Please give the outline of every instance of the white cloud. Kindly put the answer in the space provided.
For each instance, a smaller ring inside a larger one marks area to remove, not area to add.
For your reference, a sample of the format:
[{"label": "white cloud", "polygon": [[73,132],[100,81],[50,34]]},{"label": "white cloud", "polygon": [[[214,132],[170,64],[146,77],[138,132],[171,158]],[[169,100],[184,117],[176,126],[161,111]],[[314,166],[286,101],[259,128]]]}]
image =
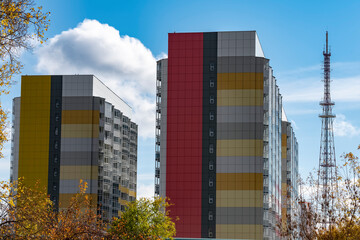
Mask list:
[{"label": "white cloud", "polygon": [[356,136],[360,135],[360,128],[353,125],[349,122],[347,121],[345,116],[341,114],[338,114],[336,119],[334,120],[333,127],[334,131],[334,135],[337,136],[343,137],[344,136],[349,137]]},{"label": "white cloud", "polygon": [[137,199],[144,197],[146,198],[150,198],[154,197],[154,184],[153,180],[150,184],[150,182],[146,183],[140,182],[142,183],[138,183],[137,192]]},{"label": "white cloud", "polygon": [[121,36],[118,30],[106,24],[101,24],[99,21],[86,19],[75,28],[63,32],[48,40],[46,44],[38,48],[35,52],[38,59],[37,69],[40,73],[49,74],[94,74],[130,105],[134,111],[133,120],[139,124],[139,137],[154,137],[155,119],[154,113],[155,109],[155,88],[156,60],[149,49],[144,46],[138,39],[127,36]]},{"label": "white cloud", "polygon": [[[317,65],[284,72],[278,74],[280,88],[285,102],[309,102],[320,101],[323,96],[323,87],[321,67]],[[360,66],[360,62],[340,62],[336,63],[332,63],[332,67],[334,70],[332,75],[331,90],[332,99],[335,101],[360,101],[360,93],[354,89],[360,89],[360,74],[358,70]]]}]

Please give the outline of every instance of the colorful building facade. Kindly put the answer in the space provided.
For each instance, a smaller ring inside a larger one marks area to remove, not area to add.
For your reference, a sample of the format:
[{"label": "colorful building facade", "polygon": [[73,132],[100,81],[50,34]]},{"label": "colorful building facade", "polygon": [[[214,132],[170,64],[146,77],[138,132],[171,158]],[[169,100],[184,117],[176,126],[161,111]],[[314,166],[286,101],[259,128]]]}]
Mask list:
[{"label": "colorful building facade", "polygon": [[264,55],[256,31],[238,32],[176,33],[169,34],[168,58],[157,62],[157,93],[155,175],[155,194],[168,197],[173,205],[170,209],[172,217],[179,217],[176,226],[178,238],[254,239],[276,239],[280,234],[278,226],[281,216],[281,133],[282,99],[268,59]]},{"label": "colorful building facade", "polygon": [[57,208],[67,207],[71,198],[79,191],[79,183],[81,179],[89,183],[86,192],[91,198],[93,207],[99,209],[99,213],[106,220],[119,216],[126,203],[136,198],[137,150],[137,125],[131,121],[131,108],[119,97],[93,75],[58,75],[56,76],[22,76],[21,87],[21,97],[13,99],[13,120],[11,174],[11,181],[16,180],[20,177],[24,178],[24,182],[29,185],[37,183],[46,188],[52,200]]}]

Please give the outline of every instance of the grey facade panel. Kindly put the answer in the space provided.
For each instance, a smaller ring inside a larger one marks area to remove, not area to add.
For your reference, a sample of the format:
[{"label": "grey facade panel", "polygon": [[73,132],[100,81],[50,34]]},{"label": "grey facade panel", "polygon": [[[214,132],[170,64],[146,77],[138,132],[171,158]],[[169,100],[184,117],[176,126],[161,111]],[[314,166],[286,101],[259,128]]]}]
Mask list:
[{"label": "grey facade panel", "polygon": [[[89,96],[86,96],[82,97],[63,97],[62,100],[62,110],[93,110],[93,98],[95,97]],[[94,108],[97,109],[99,108]]]},{"label": "grey facade panel", "polygon": [[61,165],[92,165],[92,156],[94,156],[98,155],[98,151],[90,152],[92,151],[79,151],[75,152],[73,151],[69,152],[65,151],[62,151],[61,154]]},{"label": "grey facade panel", "polygon": [[217,215],[216,218],[216,224],[257,224],[262,225],[263,223],[263,208],[251,207],[217,207],[216,210]]},{"label": "grey facade panel", "polygon": [[98,149],[98,139],[90,138],[61,138],[61,152],[84,152],[88,151],[90,152],[94,150],[94,149]]},{"label": "grey facade panel", "polygon": [[[62,179],[64,180],[60,180],[60,191],[59,189],[60,194],[74,194],[79,192],[79,184],[80,184],[79,180],[67,180]],[[81,179],[84,181],[88,183],[88,188],[86,189],[86,193],[92,193],[96,194],[98,190],[98,180],[96,179]]]},{"label": "grey facade panel", "polygon": [[243,72],[250,72],[263,73],[264,69],[264,65],[266,61],[266,59],[253,56],[225,56],[221,57],[218,57],[218,73],[231,73],[238,72],[236,73]]},{"label": "grey facade panel", "polygon": [[218,106],[217,109],[217,124],[222,123],[241,122],[253,122],[262,123],[263,121],[263,106]]},{"label": "grey facade panel", "polygon": [[263,123],[255,122],[234,122],[236,123],[231,122],[229,123],[218,123],[217,126],[217,140],[230,139],[263,139],[263,132],[264,130]]}]

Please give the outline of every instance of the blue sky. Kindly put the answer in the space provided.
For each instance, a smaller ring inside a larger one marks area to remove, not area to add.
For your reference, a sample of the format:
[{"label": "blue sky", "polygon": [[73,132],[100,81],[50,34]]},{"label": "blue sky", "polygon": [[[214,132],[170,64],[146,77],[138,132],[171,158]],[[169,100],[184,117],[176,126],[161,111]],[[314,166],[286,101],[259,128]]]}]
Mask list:
[{"label": "blue sky", "polygon": [[[42,0],[38,3],[51,13],[51,26],[47,33],[48,41],[44,46],[37,47],[33,53],[27,53],[22,56],[24,64],[23,74],[64,74],[87,73],[95,74],[132,105],[140,125],[140,134],[138,152],[138,191],[140,196],[148,196],[152,194],[154,165],[154,120],[155,60],[167,53],[167,32],[192,32],[257,30],[266,58],[269,58],[279,85],[288,119],[292,121],[299,144],[300,172],[304,176],[318,165],[321,122],[317,115],[322,111],[319,104],[322,94],[321,69],[322,55],[325,39],[325,31],[329,30],[329,38],[332,51],[332,96],[336,104],[333,111],[338,115],[335,125],[335,139],[337,159],[339,163],[342,153],[355,150],[360,141],[360,58],[360,48],[357,43],[360,36],[358,12],[360,8],[360,1],[216,1],[212,0],[204,1],[134,1],[54,0],[48,1]],[[0,97],[4,107],[11,111],[11,98],[20,95],[20,76],[15,76],[17,84],[12,87],[10,95]],[[4,150],[6,157],[0,160],[0,179],[7,179],[9,175],[10,143]]]}]

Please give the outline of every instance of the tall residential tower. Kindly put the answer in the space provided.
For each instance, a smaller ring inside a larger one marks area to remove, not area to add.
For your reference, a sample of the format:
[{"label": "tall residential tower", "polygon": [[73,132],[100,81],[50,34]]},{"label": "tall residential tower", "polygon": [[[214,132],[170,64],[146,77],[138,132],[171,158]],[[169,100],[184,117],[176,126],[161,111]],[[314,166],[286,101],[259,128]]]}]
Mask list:
[{"label": "tall residential tower", "polygon": [[91,196],[93,207],[98,208],[104,219],[109,221],[113,217],[117,217],[127,202],[136,198],[137,150],[137,125],[131,121],[131,108],[120,98],[93,75],[58,75],[56,76],[22,76],[21,87],[21,97],[13,99],[13,122],[11,172],[11,181],[17,180],[18,177],[23,177],[26,184],[33,184],[37,181],[46,188],[56,207],[66,207],[73,195],[77,193],[80,179],[89,183],[86,193]]},{"label": "tall residential tower", "polygon": [[[297,148],[282,149],[282,100],[269,60],[265,57],[259,40],[255,31],[235,32],[183,33],[169,33],[168,59],[157,61],[157,92],[155,178],[155,194],[168,197],[173,205],[170,209],[172,217],[180,217],[176,222],[177,238],[253,239],[278,239],[282,207],[282,151],[297,151]],[[289,154],[289,161],[297,162],[297,154]],[[292,132],[290,122],[287,131]]]}]

